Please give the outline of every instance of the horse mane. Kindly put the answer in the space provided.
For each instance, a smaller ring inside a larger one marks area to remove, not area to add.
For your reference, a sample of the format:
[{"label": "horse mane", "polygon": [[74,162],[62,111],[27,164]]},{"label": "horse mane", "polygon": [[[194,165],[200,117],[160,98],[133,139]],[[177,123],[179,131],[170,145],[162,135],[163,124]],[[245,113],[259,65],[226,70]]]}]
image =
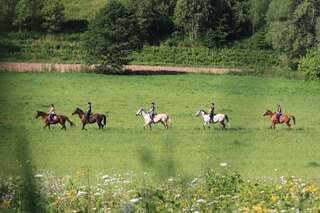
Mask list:
[{"label": "horse mane", "polygon": [[80,111],[80,112],[84,113],[84,112],[81,108],[77,107],[76,106],[76,110]]},{"label": "horse mane", "polygon": [[39,111],[38,109],[37,114],[49,114],[43,111]]},{"label": "horse mane", "polygon": [[205,110],[201,109],[198,111],[203,112],[206,114],[208,114]]}]

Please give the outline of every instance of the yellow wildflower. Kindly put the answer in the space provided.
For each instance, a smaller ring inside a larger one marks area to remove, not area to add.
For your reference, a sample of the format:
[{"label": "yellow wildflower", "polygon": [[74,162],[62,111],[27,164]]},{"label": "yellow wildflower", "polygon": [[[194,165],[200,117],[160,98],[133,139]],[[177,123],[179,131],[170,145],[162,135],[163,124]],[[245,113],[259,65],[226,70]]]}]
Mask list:
[{"label": "yellow wildflower", "polygon": [[264,208],[259,204],[257,205],[252,206],[252,211],[256,213],[259,213],[264,212]]},{"label": "yellow wildflower", "polygon": [[312,184],[309,184],[305,186],[304,191],[304,192],[309,193],[315,193],[318,189],[316,185]]},{"label": "yellow wildflower", "polygon": [[279,200],[279,196],[277,195],[273,195],[271,196],[271,200],[274,204],[275,203]]}]

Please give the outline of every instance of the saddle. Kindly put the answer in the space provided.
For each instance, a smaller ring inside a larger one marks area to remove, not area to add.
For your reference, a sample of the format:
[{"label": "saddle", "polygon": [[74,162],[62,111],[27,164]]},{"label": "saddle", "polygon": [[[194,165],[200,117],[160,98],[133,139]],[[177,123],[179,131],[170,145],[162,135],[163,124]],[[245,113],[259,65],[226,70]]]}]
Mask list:
[{"label": "saddle", "polygon": [[149,114],[150,119],[154,122],[154,118],[157,114],[156,112],[155,114],[151,115],[153,114]]},{"label": "saddle", "polygon": [[88,121],[86,116],[85,119],[87,122],[92,122],[93,118],[93,113],[90,113]]},{"label": "saddle", "polygon": [[58,116],[56,115],[52,116],[51,118],[49,117],[48,116],[48,121],[51,123],[56,121],[58,118]]},{"label": "saddle", "polygon": [[276,114],[275,118],[276,116],[276,123],[280,123],[280,120],[282,116],[282,114]]}]

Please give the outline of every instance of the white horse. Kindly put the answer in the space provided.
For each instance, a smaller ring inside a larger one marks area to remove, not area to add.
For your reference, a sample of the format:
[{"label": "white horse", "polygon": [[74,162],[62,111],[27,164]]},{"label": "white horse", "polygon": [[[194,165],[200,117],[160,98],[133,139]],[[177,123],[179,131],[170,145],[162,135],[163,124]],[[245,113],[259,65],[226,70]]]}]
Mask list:
[{"label": "white horse", "polygon": [[149,126],[151,130],[151,125],[154,124],[158,123],[162,123],[162,124],[167,130],[169,127],[169,123],[170,125],[171,120],[168,114],[156,114],[152,120],[150,115],[149,113],[145,111],[143,107],[142,107],[137,111],[136,116],[142,116],[144,119],[144,130],[145,128],[145,127]]},{"label": "white horse", "polygon": [[212,121],[210,121],[210,114],[206,113],[204,110],[200,110],[196,112],[196,116],[198,117],[201,116],[203,120],[203,127],[204,129],[207,125],[209,129],[210,128],[210,124],[213,123],[218,123],[218,122],[222,125],[222,129],[225,129],[226,123],[229,123],[229,119],[227,115],[223,114],[215,114],[213,117]]}]

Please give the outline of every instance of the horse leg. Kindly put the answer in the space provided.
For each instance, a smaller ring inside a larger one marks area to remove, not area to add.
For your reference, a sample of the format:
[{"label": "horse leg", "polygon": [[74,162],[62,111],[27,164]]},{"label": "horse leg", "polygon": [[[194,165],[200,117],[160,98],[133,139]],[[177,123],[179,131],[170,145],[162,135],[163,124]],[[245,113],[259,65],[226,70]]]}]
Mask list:
[{"label": "horse leg", "polygon": [[224,130],[225,129],[225,125],[223,121],[220,122],[220,123],[222,126],[222,130]]},{"label": "horse leg", "polygon": [[50,123],[48,123],[48,127],[50,131],[51,130]]},{"label": "horse leg", "polygon": [[65,120],[61,122],[60,123],[61,127],[62,125],[61,130],[65,129],[63,130],[67,131],[66,130]]},{"label": "horse leg", "polygon": [[167,129],[167,126],[165,122],[161,120],[161,124]]},{"label": "horse leg", "polygon": [[63,130],[63,128],[66,132],[66,125],[64,124],[60,124],[62,125],[61,130]]},{"label": "horse leg", "polygon": [[286,122],[286,123],[290,130],[291,128],[290,120]]},{"label": "horse leg", "polygon": [[46,123],[43,127],[44,130],[48,125],[48,123]]},{"label": "horse leg", "polygon": [[88,130],[86,129],[85,128],[86,123],[83,123],[82,130]]},{"label": "horse leg", "polygon": [[101,127],[100,122],[97,121],[97,125],[98,125],[100,131]]}]

